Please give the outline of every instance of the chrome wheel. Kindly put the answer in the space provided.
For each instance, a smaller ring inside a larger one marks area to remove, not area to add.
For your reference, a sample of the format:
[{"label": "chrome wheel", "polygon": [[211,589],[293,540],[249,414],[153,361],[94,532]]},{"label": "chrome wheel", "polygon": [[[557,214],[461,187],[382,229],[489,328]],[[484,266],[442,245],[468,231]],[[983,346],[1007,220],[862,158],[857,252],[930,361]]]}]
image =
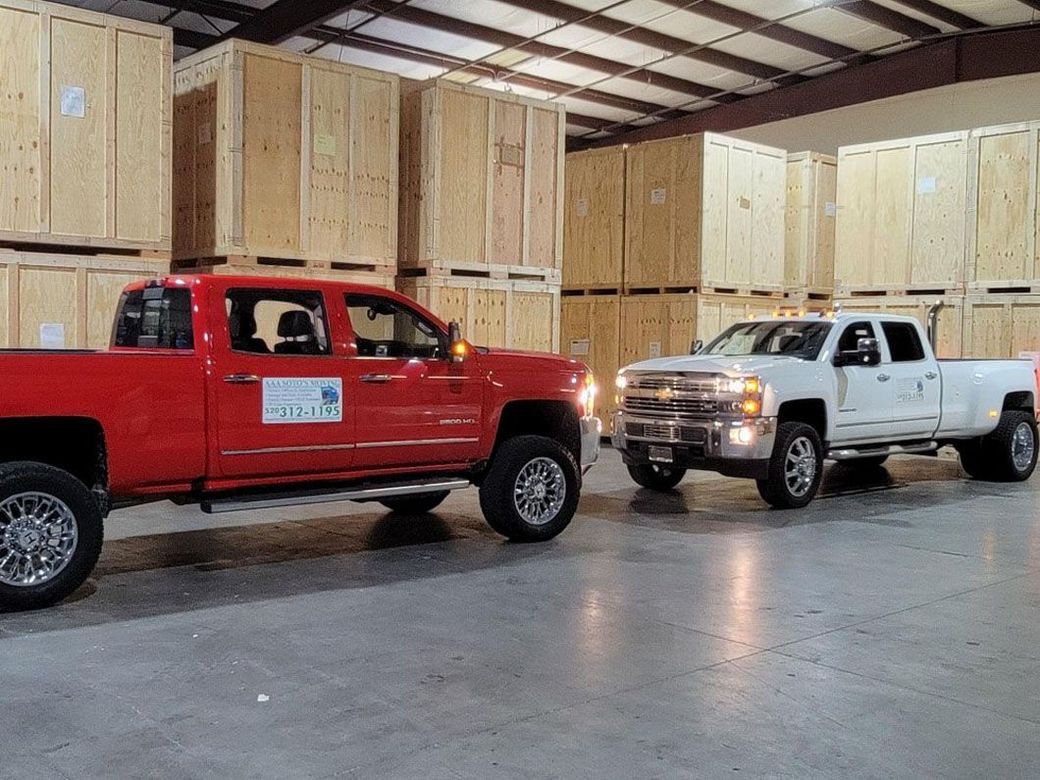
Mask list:
[{"label": "chrome wheel", "polygon": [[11,586],[23,587],[38,586],[51,580],[67,567],[74,555],[78,542],[78,526],[75,516],[64,502],[52,495],[38,492],[27,492],[11,496],[0,503],[0,583]]},{"label": "chrome wheel", "polygon": [[538,457],[529,461],[520,471],[514,484],[514,505],[519,515],[529,524],[538,526],[547,524],[557,516],[565,502],[567,490],[566,478],[562,467],[553,459],[546,457]]},{"label": "chrome wheel", "polygon": [[1022,422],[1017,426],[1012,437],[1011,448],[1012,461],[1016,469],[1020,472],[1026,471],[1031,465],[1034,453],[1035,441],[1032,427],[1026,422]]},{"label": "chrome wheel", "polygon": [[789,492],[795,497],[801,497],[807,494],[815,481],[817,466],[817,458],[813,445],[808,438],[801,436],[793,440],[787,451],[784,467],[785,481]]}]

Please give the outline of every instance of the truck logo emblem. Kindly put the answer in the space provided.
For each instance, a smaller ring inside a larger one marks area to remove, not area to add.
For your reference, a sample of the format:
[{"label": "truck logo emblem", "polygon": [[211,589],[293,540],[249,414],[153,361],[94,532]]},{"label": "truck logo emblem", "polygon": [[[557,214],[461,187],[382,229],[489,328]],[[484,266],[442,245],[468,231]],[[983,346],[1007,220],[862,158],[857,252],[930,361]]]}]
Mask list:
[{"label": "truck logo emblem", "polygon": [[656,399],[662,401],[666,401],[671,400],[674,396],[674,391],[670,388],[662,388],[657,390],[654,395]]}]

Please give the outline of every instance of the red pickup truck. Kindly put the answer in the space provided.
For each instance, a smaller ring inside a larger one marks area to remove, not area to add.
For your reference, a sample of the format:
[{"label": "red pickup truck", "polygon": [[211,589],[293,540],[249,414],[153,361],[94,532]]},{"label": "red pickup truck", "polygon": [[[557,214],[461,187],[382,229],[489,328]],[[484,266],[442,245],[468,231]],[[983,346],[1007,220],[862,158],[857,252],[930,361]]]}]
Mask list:
[{"label": "red pickup truck", "polygon": [[447,325],[403,295],[377,288],[342,283],[267,278],[181,275],[131,285],[122,293],[109,350],[97,352],[0,351],[0,608],[21,609],[46,606],[67,597],[88,577],[101,551],[104,518],[112,506],[162,499],[198,503],[211,512],[340,500],[377,501],[394,511],[420,513],[432,510],[453,490],[476,484],[484,517],[496,531],[516,541],[544,541],[563,531],[575,513],[583,473],[599,456],[600,421],[593,414],[595,384],[587,366],[559,356],[474,347],[460,338],[457,324]]}]

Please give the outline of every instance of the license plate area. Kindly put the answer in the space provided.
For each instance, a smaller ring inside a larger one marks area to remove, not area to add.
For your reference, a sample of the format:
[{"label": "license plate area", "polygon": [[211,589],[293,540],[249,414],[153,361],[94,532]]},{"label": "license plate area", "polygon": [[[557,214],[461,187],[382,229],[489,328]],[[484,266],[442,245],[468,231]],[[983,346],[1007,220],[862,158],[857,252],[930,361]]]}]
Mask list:
[{"label": "license plate area", "polygon": [[655,446],[652,445],[648,447],[648,457],[650,461],[661,463],[673,463],[673,452],[671,447]]}]

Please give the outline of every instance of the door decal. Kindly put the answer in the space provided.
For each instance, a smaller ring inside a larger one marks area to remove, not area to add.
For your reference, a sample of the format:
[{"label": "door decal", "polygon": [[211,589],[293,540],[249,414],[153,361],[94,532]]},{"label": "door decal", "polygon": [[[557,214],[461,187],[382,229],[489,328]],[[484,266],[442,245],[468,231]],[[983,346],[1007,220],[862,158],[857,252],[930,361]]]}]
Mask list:
[{"label": "door decal", "polygon": [[342,379],[338,377],[326,378],[267,378],[263,379],[262,422],[268,424],[316,423],[337,423],[343,420],[342,389]]}]

